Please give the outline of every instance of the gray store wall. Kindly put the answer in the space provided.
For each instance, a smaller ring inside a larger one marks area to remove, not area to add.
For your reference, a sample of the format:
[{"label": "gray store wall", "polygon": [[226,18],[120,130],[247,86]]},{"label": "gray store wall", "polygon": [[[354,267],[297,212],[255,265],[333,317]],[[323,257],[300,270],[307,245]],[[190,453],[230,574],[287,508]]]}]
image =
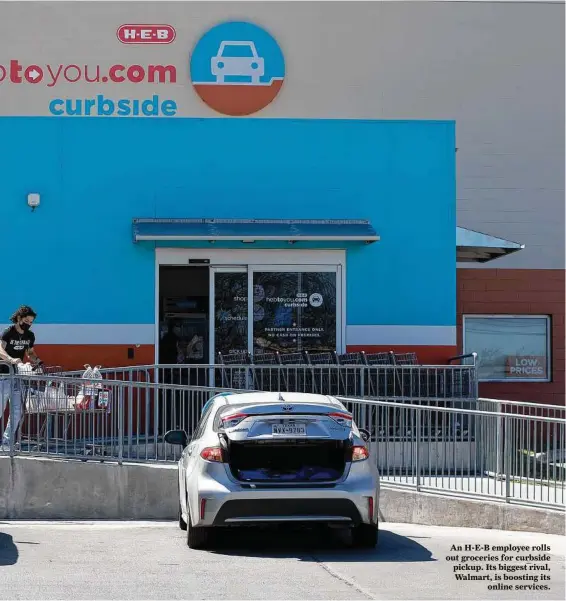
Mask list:
[{"label": "gray store wall", "polygon": [[[251,2],[247,3],[225,2],[94,2],[60,3],[9,2],[0,4],[0,66],[17,59],[23,64],[81,65],[142,64],[174,64],[179,76],[176,84],[60,84],[53,86],[0,82],[0,115],[49,115],[48,102],[55,97],[83,98],[102,93],[113,98],[146,98],[155,93],[177,101],[179,117],[219,117],[198,98],[188,79],[188,58],[193,45],[211,26],[226,20],[249,20],[269,29],[284,51],[287,72],[283,90],[271,105],[256,115],[260,118],[453,119],[457,120],[458,224],[524,243],[527,249],[497,262],[497,267],[564,268],[564,3],[551,2]],[[116,29],[123,23],[166,23],[174,26],[178,35],[171,45],[123,45],[116,39]]]}]

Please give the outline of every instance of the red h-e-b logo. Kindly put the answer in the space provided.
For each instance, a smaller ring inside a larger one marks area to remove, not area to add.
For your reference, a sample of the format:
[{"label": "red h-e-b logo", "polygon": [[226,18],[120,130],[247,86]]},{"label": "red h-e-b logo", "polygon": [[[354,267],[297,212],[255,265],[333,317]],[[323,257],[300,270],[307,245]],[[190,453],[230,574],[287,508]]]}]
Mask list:
[{"label": "red h-e-b logo", "polygon": [[170,25],[153,25],[131,24],[120,25],[117,31],[117,36],[120,42],[126,44],[169,44],[173,42],[176,36],[176,30]]}]

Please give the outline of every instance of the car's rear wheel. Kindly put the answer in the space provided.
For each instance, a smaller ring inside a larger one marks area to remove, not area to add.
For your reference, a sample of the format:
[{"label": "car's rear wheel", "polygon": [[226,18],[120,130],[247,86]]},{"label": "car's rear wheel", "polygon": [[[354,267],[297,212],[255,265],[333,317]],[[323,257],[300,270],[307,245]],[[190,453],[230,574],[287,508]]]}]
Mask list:
[{"label": "car's rear wheel", "polygon": [[196,527],[192,525],[190,514],[190,511],[187,507],[187,544],[190,549],[203,549],[208,547],[211,535],[210,528]]},{"label": "car's rear wheel", "polygon": [[360,524],[352,529],[352,546],[356,548],[375,548],[378,540],[378,526],[370,524]]}]

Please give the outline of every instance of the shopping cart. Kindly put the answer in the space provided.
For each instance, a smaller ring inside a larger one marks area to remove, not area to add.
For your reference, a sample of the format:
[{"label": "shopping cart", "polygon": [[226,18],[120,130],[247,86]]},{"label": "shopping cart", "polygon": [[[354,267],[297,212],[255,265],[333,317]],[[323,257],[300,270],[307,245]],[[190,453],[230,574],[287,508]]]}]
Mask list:
[{"label": "shopping cart", "polygon": [[21,423],[19,449],[24,452],[40,452],[50,454],[58,454],[63,448],[67,454],[74,452],[78,455],[104,455],[112,427],[112,390],[97,379],[69,378],[60,366],[52,366],[23,364],[18,373],[24,408],[24,415]]}]

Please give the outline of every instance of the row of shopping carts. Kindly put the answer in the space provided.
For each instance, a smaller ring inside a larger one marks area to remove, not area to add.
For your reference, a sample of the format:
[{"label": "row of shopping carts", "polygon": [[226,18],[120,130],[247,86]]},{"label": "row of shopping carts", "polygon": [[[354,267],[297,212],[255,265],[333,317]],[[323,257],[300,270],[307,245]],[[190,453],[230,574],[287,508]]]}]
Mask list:
[{"label": "row of shopping carts", "polygon": [[310,353],[303,351],[290,353],[259,353],[252,355],[246,352],[225,354],[218,354],[215,368],[220,370],[220,384],[227,388],[244,388],[260,390],[309,392],[339,396],[367,397],[380,399],[397,398],[420,399],[477,399],[476,354],[453,357],[447,365],[420,365],[416,353],[381,352],[377,353],[354,352],[342,354],[331,352]]}]

